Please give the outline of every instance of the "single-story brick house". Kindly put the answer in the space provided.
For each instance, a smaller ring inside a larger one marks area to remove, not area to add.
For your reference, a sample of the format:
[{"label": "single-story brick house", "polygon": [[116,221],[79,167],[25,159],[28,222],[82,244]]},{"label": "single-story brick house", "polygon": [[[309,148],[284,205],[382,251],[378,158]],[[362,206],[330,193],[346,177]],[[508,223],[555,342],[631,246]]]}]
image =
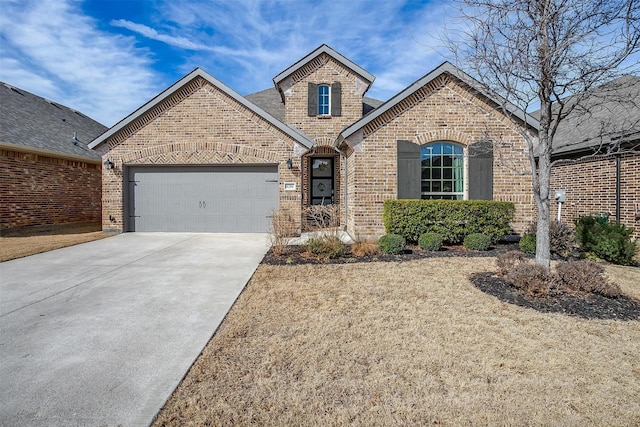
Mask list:
[{"label": "single-story brick house", "polygon": [[19,227],[79,222],[99,222],[101,218],[101,154],[88,148],[89,143],[108,128],[79,112],[5,83],[0,83],[0,231]]},{"label": "single-story brick house", "polygon": [[486,93],[476,81],[447,61],[384,103],[364,97],[375,76],[324,44],[274,77],[274,88],[244,97],[200,68],[194,70],[93,141],[89,147],[104,150],[103,162],[114,166],[103,170],[103,229],[113,231],[160,231],[263,232],[269,230],[271,210],[278,208],[288,213],[301,232],[306,226],[304,210],[310,205],[329,204],[339,206],[340,225],[353,236],[383,235],[382,213],[384,200],[402,198],[489,199],[514,202],[517,210],[513,230],[521,233],[535,216],[523,129],[536,136],[537,119],[508,104],[504,114],[501,100]]},{"label": "single-story brick house", "polygon": [[[634,238],[640,238],[640,77],[627,75],[596,88],[582,104],[581,108],[568,117],[559,127],[554,140],[554,152],[552,158],[556,162],[552,169],[552,189],[564,191],[566,199],[562,206],[561,219],[570,222],[577,217],[599,213],[635,229]],[[553,205],[552,216],[557,217],[557,204]],[[620,143],[621,150],[610,150]]]}]

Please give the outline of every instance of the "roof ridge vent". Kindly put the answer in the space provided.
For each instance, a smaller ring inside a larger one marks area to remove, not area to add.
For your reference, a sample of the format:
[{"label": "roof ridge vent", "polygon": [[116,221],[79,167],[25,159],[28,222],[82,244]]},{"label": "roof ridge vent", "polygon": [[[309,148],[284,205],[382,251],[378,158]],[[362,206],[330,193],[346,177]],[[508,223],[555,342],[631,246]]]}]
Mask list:
[{"label": "roof ridge vent", "polygon": [[24,96],[24,94],[17,88],[7,83],[3,83],[3,85],[14,92],[18,93],[20,95]]},{"label": "roof ridge vent", "polygon": [[61,106],[56,103],[55,102],[45,98],[45,101],[51,105],[59,109],[62,109]]}]

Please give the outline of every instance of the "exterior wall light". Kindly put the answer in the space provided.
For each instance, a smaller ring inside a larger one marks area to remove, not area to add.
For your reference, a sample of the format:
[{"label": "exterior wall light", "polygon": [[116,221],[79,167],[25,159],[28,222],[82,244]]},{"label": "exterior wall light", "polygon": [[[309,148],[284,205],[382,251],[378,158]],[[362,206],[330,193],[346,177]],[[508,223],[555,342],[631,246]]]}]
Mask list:
[{"label": "exterior wall light", "polygon": [[290,157],[286,162],[287,169],[291,170],[293,165],[292,159]]},{"label": "exterior wall light", "polygon": [[108,159],[104,162],[104,167],[107,169],[111,170],[114,169],[115,166],[113,162]]}]

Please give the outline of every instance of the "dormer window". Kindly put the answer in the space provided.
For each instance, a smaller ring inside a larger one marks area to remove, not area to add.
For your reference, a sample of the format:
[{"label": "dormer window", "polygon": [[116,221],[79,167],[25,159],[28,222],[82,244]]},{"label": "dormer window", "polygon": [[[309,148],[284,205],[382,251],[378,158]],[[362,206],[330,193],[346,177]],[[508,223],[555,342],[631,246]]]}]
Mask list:
[{"label": "dormer window", "polygon": [[330,86],[322,84],[323,85],[318,85],[318,108],[317,115],[330,115]]},{"label": "dormer window", "polygon": [[322,84],[308,83],[308,116],[312,117],[321,116],[319,117],[337,116],[341,116],[341,82],[335,82],[331,84]]}]

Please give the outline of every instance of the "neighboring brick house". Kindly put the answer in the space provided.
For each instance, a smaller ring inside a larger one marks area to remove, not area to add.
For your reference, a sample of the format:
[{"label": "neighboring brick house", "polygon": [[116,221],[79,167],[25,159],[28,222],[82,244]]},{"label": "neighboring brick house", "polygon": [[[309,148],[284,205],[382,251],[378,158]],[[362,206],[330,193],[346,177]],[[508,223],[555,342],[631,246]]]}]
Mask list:
[{"label": "neighboring brick house", "polygon": [[108,128],[79,112],[5,83],[0,83],[0,231],[18,227],[79,222],[98,222],[101,218],[101,157],[99,153],[88,148],[87,144]]},{"label": "neighboring brick house", "polygon": [[[609,216],[609,220],[616,220],[635,229],[634,237],[640,238],[640,77],[627,75],[596,88],[559,127],[554,140],[551,190],[564,190],[565,198],[561,212],[561,220],[571,223],[580,216],[602,213]],[[553,203],[552,217],[557,218],[557,205]],[[610,150],[621,142],[620,150]]]},{"label": "neighboring brick house", "polygon": [[[273,78],[275,88],[244,97],[198,68],[139,108],[90,144],[92,148],[107,149],[102,160],[114,166],[103,170],[103,229],[115,231],[224,231],[237,232],[268,231],[270,211],[278,207],[289,214],[300,231],[305,227],[303,210],[310,205],[331,203],[340,207],[340,223],[352,236],[383,235],[382,208],[384,200],[402,198],[489,199],[511,201],[517,205],[514,231],[521,232],[534,215],[524,138],[520,127],[527,123],[535,134],[536,120],[513,107],[508,107],[509,118],[501,112],[499,100],[486,95],[472,78],[446,62],[383,104],[364,96],[373,82],[374,76],[324,44]],[[491,135],[500,135],[499,147],[509,147],[497,157],[487,143]]]}]

